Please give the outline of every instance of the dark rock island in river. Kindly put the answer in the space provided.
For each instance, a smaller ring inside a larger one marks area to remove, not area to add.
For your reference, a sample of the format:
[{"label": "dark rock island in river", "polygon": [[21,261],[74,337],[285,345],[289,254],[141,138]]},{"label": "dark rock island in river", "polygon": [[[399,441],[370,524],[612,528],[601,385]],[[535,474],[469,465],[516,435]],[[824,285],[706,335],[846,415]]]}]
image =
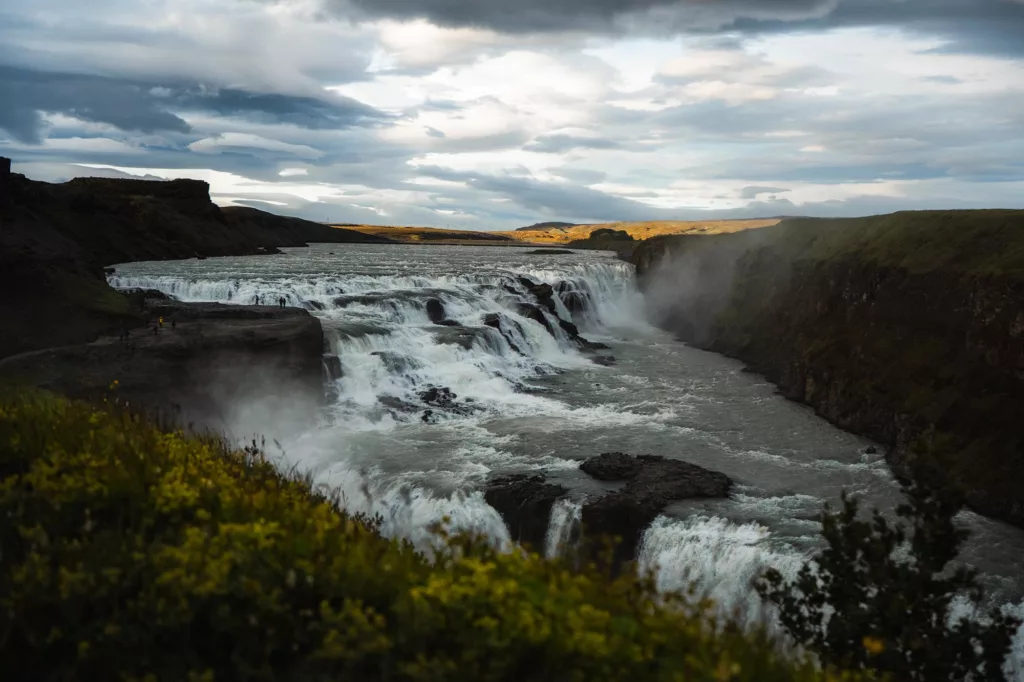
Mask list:
[{"label": "dark rock island in river", "polygon": [[[586,502],[582,508],[583,545],[577,549],[592,560],[601,557],[606,539],[618,538],[612,557],[612,567],[616,570],[635,558],[644,531],[668,504],[677,500],[727,496],[732,486],[732,480],[724,474],[682,461],[658,456],[643,455],[634,457],[621,453],[606,453],[588,459],[581,464],[580,470],[601,481],[626,483],[623,487]],[[548,483],[543,475],[513,475],[492,479],[486,489],[485,500],[500,513],[509,528],[513,540],[527,543],[533,548],[543,550],[553,505],[569,493],[564,486]]]}]

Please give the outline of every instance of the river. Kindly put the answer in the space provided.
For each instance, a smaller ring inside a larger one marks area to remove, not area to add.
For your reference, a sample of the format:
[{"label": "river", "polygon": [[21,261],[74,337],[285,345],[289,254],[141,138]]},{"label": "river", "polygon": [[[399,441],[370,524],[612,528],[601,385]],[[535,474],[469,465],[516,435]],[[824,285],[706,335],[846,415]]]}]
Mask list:
[{"label": "river", "polygon": [[[611,450],[678,458],[726,473],[738,483],[728,500],[677,502],[645,534],[640,551],[641,565],[655,569],[660,587],[673,590],[694,583],[700,593],[752,625],[766,616],[749,582],[768,565],[791,576],[821,541],[817,518],[824,502],[837,502],[843,489],[861,496],[868,505],[891,511],[901,496],[881,454],[867,454],[873,443],[833,427],[804,406],[782,399],[763,378],[743,372],[739,362],[689,347],[646,322],[643,295],[637,290],[632,267],[606,252],[582,251],[567,255],[536,255],[523,248],[397,245],[319,244],[267,256],[120,264],[109,281],[116,287],[157,288],[182,300],[252,304],[255,296],[305,307],[322,320],[330,352],[339,357],[344,375],[334,383],[335,396],[316,428],[289,435],[281,444],[282,465],[314,472],[317,480],[341,492],[348,509],[382,514],[385,532],[427,545],[430,524],[448,514],[454,526],[484,532],[500,544],[509,542],[501,517],[483,501],[481,486],[493,474],[540,471],[571,489],[570,500],[554,509],[547,550],[552,553],[578,515],[580,499],[601,489],[576,469],[584,458]],[[1024,615],[1023,530],[964,511],[957,519],[972,532],[960,558],[981,571],[990,602]],[[516,312],[520,296],[515,274],[552,284],[567,282],[590,298],[591,307],[576,319],[585,338],[607,344],[617,363],[603,367],[578,351],[556,326],[557,337]],[[431,387],[446,387],[458,396],[459,410],[433,409],[426,422],[419,393]],[[1014,679],[1024,680],[1024,632],[1019,632],[1007,664]],[[442,301],[448,318],[462,325],[448,328],[431,323],[425,306],[430,298]],[[501,313],[505,334],[482,325],[485,314]],[[276,424],[246,424],[242,430],[274,432]]]}]

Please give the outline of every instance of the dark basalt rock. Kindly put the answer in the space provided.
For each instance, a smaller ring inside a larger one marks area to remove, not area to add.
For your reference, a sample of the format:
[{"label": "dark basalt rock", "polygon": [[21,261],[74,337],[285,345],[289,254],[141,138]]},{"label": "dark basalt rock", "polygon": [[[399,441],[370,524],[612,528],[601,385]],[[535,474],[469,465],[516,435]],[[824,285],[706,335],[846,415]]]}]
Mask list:
[{"label": "dark basalt rock", "polygon": [[605,481],[621,481],[632,480],[640,471],[643,465],[640,460],[620,452],[611,452],[589,458],[580,465],[580,470],[598,480]]},{"label": "dark basalt rock", "polygon": [[525,276],[518,276],[518,281],[526,290],[530,294],[538,301],[538,303],[546,308],[552,313],[556,314],[556,307],[553,299],[554,291],[552,285],[545,283],[538,283]]},{"label": "dark basalt rock", "polygon": [[434,324],[440,325],[438,326],[457,327],[461,325],[456,321],[448,319],[444,319],[439,321]]},{"label": "dark basalt rock", "polygon": [[419,393],[420,399],[427,404],[445,408],[456,407],[456,400],[458,396],[447,387],[432,387]]},{"label": "dark basalt rock", "polygon": [[[146,300],[145,316],[154,322],[146,329],[123,329],[120,336],[106,336],[87,344],[65,346],[17,355],[0,361],[0,385],[22,382],[74,398],[98,402],[111,397],[111,380],[118,379],[116,397],[140,411],[160,415],[177,426],[222,431],[230,428],[227,421],[242,423],[259,418],[242,415],[231,417],[237,406],[255,398],[262,405],[250,414],[296,414],[297,418],[315,415],[324,400],[324,335],[319,321],[303,309],[178,302],[153,298]],[[162,328],[153,323],[161,316],[165,322]]]},{"label": "dark basalt rock", "polygon": [[536,304],[520,303],[517,307],[517,312],[522,316],[537,322],[543,326],[552,336],[556,336],[553,328],[548,318]]},{"label": "dark basalt rock", "polygon": [[600,342],[594,342],[586,340],[581,337],[581,341],[583,342],[583,349],[592,351],[599,350],[609,350],[612,348],[608,345]]},{"label": "dark basalt rock", "polygon": [[498,330],[511,348],[515,352],[522,355],[522,351],[516,343],[512,334],[508,331],[510,327],[516,327],[521,335],[523,331],[519,322],[510,319],[499,313],[490,313],[484,316],[483,323],[486,326]]},{"label": "dark basalt rock", "polygon": [[334,304],[338,307],[343,308],[353,304],[372,305],[381,303],[386,297],[380,294],[344,294],[333,299]]},{"label": "dark basalt rock", "polygon": [[578,327],[572,323],[559,318],[558,321],[560,326],[566,333],[569,337],[575,340],[579,340],[580,338]]},{"label": "dark basalt rock", "polygon": [[467,416],[478,412],[484,408],[473,403],[473,399],[467,399],[461,403],[457,401],[458,396],[448,388],[435,386],[419,393],[420,401],[434,409],[426,409],[422,419],[426,423],[436,423],[436,412],[442,411],[452,414]]},{"label": "dark basalt rock", "polygon": [[323,360],[325,368],[330,379],[337,380],[344,376],[341,361],[337,356],[327,355]]},{"label": "dark basalt rock", "polygon": [[419,360],[411,356],[391,351],[375,351],[370,354],[379,358],[391,373],[403,374],[413,369],[418,369],[422,366]]},{"label": "dark basalt rock", "polygon": [[494,478],[488,484],[484,496],[486,501],[501,515],[507,526],[512,540],[541,552],[543,551],[552,507],[557,500],[566,496],[568,490],[560,485],[547,483],[543,476],[519,474]]},{"label": "dark basalt rock", "polygon": [[567,281],[558,281],[554,287],[554,291],[575,320],[576,315],[584,314],[591,306],[591,302],[589,293],[578,289],[575,283]]},{"label": "dark basalt rock", "polygon": [[641,456],[632,458],[622,453],[607,453],[587,460],[580,467],[584,472],[604,481],[627,480],[624,488],[584,505],[582,511],[582,521],[586,538],[587,552],[595,556],[600,554],[604,537],[620,538],[621,542],[615,546],[612,559],[614,570],[619,570],[625,563],[634,559],[643,532],[668,504],[676,500],[727,496],[733,482],[727,475],[685,462],[657,456]]},{"label": "dark basalt rock", "polygon": [[431,322],[439,324],[446,319],[446,311],[442,302],[439,299],[434,298],[427,300],[426,307],[426,312]]},{"label": "dark basalt rock", "polygon": [[565,307],[574,317],[584,313],[589,309],[590,305],[589,298],[586,293],[578,291],[570,291],[559,295],[560,299]]},{"label": "dark basalt rock", "polygon": [[418,411],[419,407],[418,406],[403,400],[397,397],[385,395],[386,396],[378,396],[378,402],[393,411],[405,413],[410,413]]},{"label": "dark basalt rock", "polygon": [[611,366],[615,364],[616,360],[614,356],[606,355],[595,355],[590,357],[590,360],[594,363],[603,366]]},{"label": "dark basalt rock", "polygon": [[878,453],[878,448],[874,446],[870,446],[865,449],[864,453],[870,455],[874,455]]},{"label": "dark basalt rock", "polygon": [[438,343],[458,345],[467,350],[471,349],[478,336],[485,332],[482,328],[469,328],[458,326],[448,326],[446,324],[444,329],[439,329],[434,332],[434,337]]}]

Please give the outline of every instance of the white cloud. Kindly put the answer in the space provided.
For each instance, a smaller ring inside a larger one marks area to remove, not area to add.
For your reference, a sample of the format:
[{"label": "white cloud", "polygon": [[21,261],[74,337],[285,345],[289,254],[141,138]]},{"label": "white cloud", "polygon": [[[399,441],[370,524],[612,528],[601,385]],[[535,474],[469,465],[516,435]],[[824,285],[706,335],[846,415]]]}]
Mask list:
[{"label": "white cloud", "polygon": [[[43,114],[43,145],[15,143],[0,129],[0,146],[26,166],[57,179],[75,163],[145,175],[206,178],[220,202],[263,202],[320,218],[350,215],[360,219],[448,222],[477,228],[512,227],[544,217],[543,210],[589,216],[595,201],[634,210],[637,202],[658,211],[758,208],[770,193],[752,197],[745,187],[787,187],[786,199],[798,207],[845,201],[856,211],[876,206],[948,204],[950,198],[1020,206],[1024,150],[1024,61],[944,52],[945,40],[873,28],[704,37],[638,38],[635,33],[607,39],[577,34],[511,36],[480,28],[442,28],[423,21],[352,23],[319,16],[317,0],[261,3],[248,0],[102,0],[88,6],[66,0],[41,0],[10,10],[26,21],[0,26],[0,42],[24,69],[137,78],[138,88],[188,124],[173,131],[134,132],[128,124],[89,122],[87,111]],[[287,94],[321,98],[340,93],[393,115],[365,128],[347,129],[295,117],[287,124],[224,107],[230,114],[174,110],[174,79],[196,79],[214,88],[246,89],[270,99]],[[693,21],[715,24],[715,8],[695,7]],[[549,200],[560,192],[577,198],[577,209]],[[487,177],[504,183],[506,193],[483,190]],[[549,203],[516,193],[541,189]]]},{"label": "white cloud", "polygon": [[283,153],[301,158],[316,159],[324,156],[323,152],[306,145],[297,145],[266,138],[257,135],[246,133],[232,133],[228,132],[212,137],[201,139],[187,146],[193,152],[208,154],[219,154],[240,149],[260,150]]}]

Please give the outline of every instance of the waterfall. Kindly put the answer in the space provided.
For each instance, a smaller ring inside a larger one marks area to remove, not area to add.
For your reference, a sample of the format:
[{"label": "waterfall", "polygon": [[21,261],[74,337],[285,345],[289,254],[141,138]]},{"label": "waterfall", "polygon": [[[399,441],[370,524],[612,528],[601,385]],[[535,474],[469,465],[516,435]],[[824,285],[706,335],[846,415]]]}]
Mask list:
[{"label": "waterfall", "polygon": [[[486,420],[547,415],[582,428],[593,422],[629,424],[644,416],[598,407],[572,408],[546,395],[540,382],[571,370],[607,371],[592,362],[559,321],[575,323],[584,334],[601,336],[614,324],[628,324],[639,309],[632,265],[609,259],[585,258],[541,268],[528,259],[518,265],[451,268],[429,261],[436,251],[387,249],[368,259],[355,248],[332,260],[321,247],[296,253],[287,267],[278,267],[281,256],[257,259],[216,259],[118,266],[108,283],[119,289],[156,289],[181,301],[248,305],[285,299],[290,306],[302,306],[322,321],[327,354],[338,358],[331,381],[328,425],[285,446],[283,466],[299,466],[340,494],[347,509],[381,517],[384,534],[407,537],[425,549],[430,543],[429,526],[447,516],[453,528],[483,533],[502,546],[510,542],[502,520],[477,491],[492,471],[575,468],[579,462],[548,456],[513,455],[502,446],[515,440],[498,438],[480,425]],[[558,504],[549,545],[553,552],[567,541],[579,516],[579,506]],[[557,292],[546,303],[538,300],[529,287],[547,283]]]},{"label": "waterfall", "polygon": [[[329,361],[330,402],[320,426],[289,441],[272,454],[284,470],[299,469],[338,495],[347,510],[380,517],[384,535],[408,539],[425,552],[437,543],[430,526],[447,517],[451,529],[483,534],[501,549],[512,545],[505,523],[480,492],[495,474],[543,472],[569,487],[571,499],[553,505],[543,549],[549,558],[561,555],[579,532],[583,495],[601,493],[576,472],[582,458],[612,450],[677,456],[762,487],[738,484],[728,500],[687,503],[684,517],[660,516],[644,533],[637,556],[642,570],[653,570],[661,590],[688,590],[714,601],[719,614],[779,633],[774,614],[753,591],[750,580],[770,566],[792,579],[820,538],[817,519],[822,504],[850,487],[882,508],[893,508],[898,490],[881,457],[864,460],[863,443],[774,396],[772,390],[725,359],[691,349],[646,324],[632,266],[592,251],[554,259],[533,257],[521,249],[355,245],[316,245],[271,256],[118,265],[108,281],[120,289],[157,289],[182,301],[251,305],[256,298],[305,308],[322,322]],[[979,534],[971,561],[985,571],[992,569],[982,561],[1005,554],[1003,575],[1016,575],[1021,540],[1008,529],[972,516],[967,520]],[[570,321],[586,339],[610,343],[619,366],[602,367],[567,333]],[[1020,631],[1008,662],[1014,679],[1024,679],[1024,630]],[[544,304],[536,296],[540,283],[552,285],[553,296]],[[1018,594],[1011,590],[1007,610],[1023,613]]]},{"label": "waterfall", "polygon": [[566,499],[559,500],[553,505],[545,541],[545,557],[550,558],[555,558],[561,555],[564,551],[574,540],[575,534],[579,531],[582,513],[582,501],[573,501]]}]

